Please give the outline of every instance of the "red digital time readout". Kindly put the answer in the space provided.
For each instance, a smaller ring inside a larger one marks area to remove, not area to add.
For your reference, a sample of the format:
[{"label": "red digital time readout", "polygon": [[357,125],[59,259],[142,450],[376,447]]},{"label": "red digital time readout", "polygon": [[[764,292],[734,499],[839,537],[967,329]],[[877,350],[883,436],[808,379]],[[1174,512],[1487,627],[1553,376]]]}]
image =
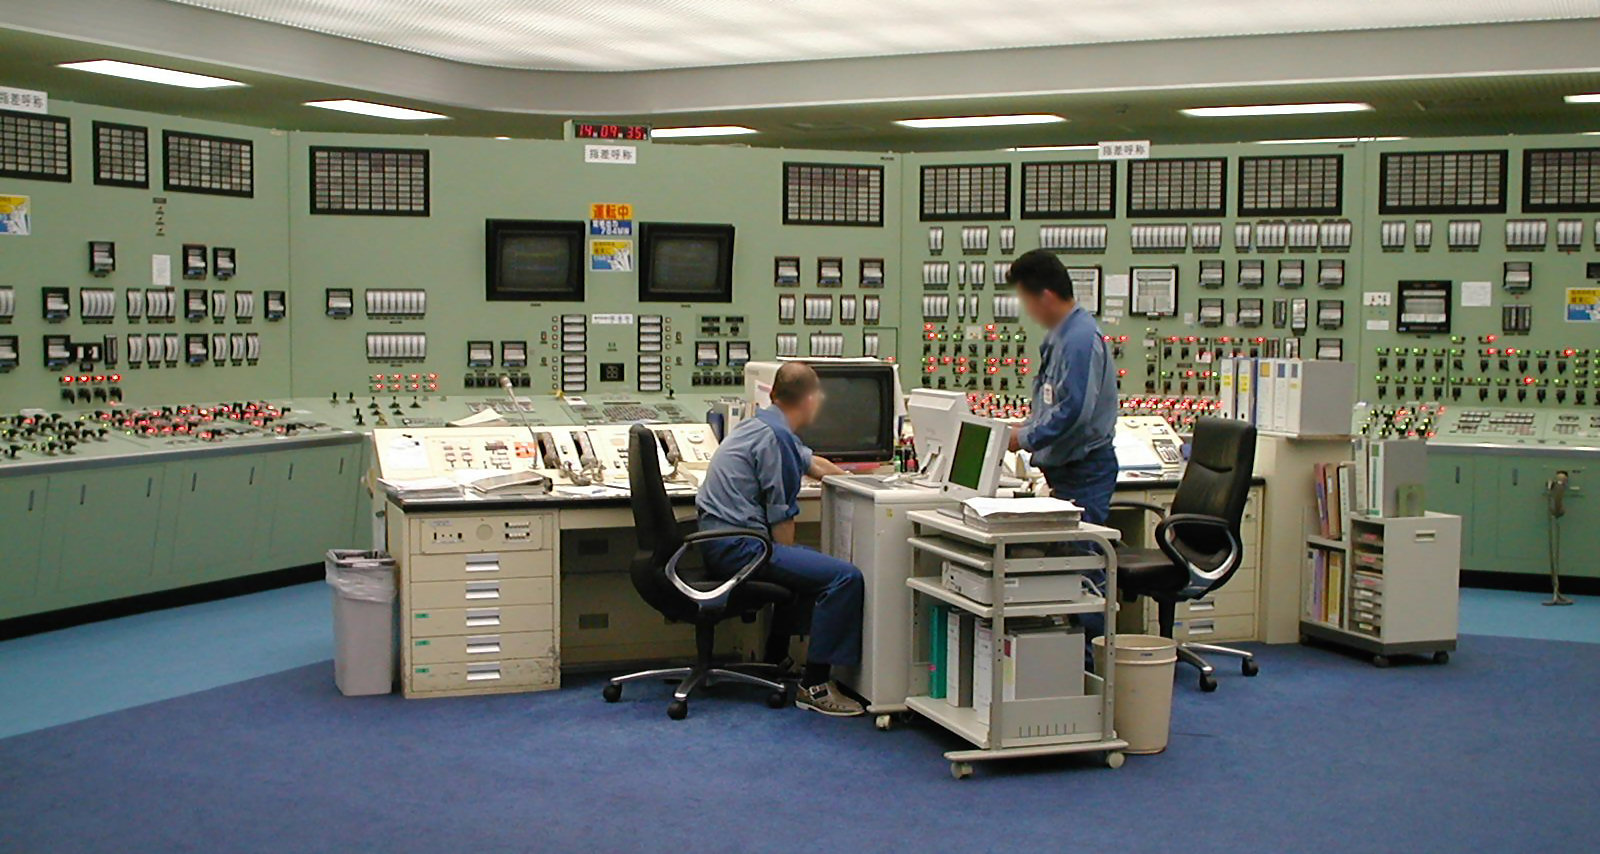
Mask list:
[{"label": "red digital time readout", "polygon": [[578,123],[574,126],[576,138],[589,139],[631,141],[647,141],[650,137],[650,127],[646,125],[630,125],[587,123]]}]

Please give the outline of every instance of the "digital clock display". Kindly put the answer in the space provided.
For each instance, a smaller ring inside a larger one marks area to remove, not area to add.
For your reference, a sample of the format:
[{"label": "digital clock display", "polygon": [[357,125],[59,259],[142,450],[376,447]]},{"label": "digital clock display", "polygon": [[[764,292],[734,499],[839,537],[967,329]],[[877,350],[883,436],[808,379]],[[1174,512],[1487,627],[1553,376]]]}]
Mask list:
[{"label": "digital clock display", "polygon": [[627,141],[648,141],[650,137],[650,125],[634,125],[591,123],[574,123],[575,138],[586,139]]}]

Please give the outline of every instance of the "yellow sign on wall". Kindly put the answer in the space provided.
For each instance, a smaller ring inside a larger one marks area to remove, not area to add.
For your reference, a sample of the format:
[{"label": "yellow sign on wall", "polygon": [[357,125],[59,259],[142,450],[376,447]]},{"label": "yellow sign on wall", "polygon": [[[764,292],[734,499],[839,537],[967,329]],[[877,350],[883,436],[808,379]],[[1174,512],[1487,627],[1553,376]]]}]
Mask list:
[{"label": "yellow sign on wall", "polygon": [[0,195],[0,235],[25,236],[31,234],[31,210],[30,197],[21,195]]}]

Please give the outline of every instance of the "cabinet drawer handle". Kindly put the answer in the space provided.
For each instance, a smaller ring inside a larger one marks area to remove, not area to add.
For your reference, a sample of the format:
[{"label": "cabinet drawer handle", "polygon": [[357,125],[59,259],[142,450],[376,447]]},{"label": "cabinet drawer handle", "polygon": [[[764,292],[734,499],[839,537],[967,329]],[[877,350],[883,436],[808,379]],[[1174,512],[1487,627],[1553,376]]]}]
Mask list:
[{"label": "cabinet drawer handle", "polygon": [[1215,632],[1215,627],[1214,620],[1209,620],[1189,621],[1187,624],[1187,632],[1189,636],[1211,634]]},{"label": "cabinet drawer handle", "polygon": [[483,608],[481,609],[469,609],[465,616],[465,626],[470,627],[496,627],[501,625],[501,614],[499,608]]},{"label": "cabinet drawer handle", "polygon": [[497,572],[501,570],[499,554],[476,554],[465,556],[465,571],[470,573],[491,572]]},{"label": "cabinet drawer handle", "polygon": [[469,600],[496,599],[500,598],[500,582],[491,581],[489,582],[468,582],[465,586],[465,598]]},{"label": "cabinet drawer handle", "polygon": [[1437,536],[1437,532],[1433,530],[1418,530],[1414,535],[1414,541],[1421,543],[1435,542]]},{"label": "cabinet drawer handle", "polygon": [[497,661],[493,663],[469,664],[467,668],[466,681],[470,682],[498,680],[502,678],[501,667]]},{"label": "cabinet drawer handle", "polygon": [[1212,599],[1198,599],[1190,602],[1188,608],[1191,613],[1202,611],[1208,612],[1216,610],[1216,602]]},{"label": "cabinet drawer handle", "polygon": [[501,635],[484,635],[482,636],[471,636],[466,639],[465,652],[470,655],[476,655],[497,654],[502,650]]}]

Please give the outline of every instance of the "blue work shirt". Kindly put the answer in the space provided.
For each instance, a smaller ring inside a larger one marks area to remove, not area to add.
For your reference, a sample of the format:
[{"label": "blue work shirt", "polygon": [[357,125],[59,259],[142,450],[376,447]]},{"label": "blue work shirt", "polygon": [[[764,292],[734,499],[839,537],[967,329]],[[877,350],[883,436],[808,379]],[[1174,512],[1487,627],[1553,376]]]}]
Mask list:
[{"label": "blue work shirt", "polygon": [[1092,315],[1079,305],[1050,332],[1040,346],[1040,365],[1034,381],[1031,416],[1019,434],[1020,445],[1033,453],[1033,464],[1042,468],[1065,465],[1082,459],[1092,452],[1112,444],[1119,405],[1114,362],[1109,345]]},{"label": "blue work shirt", "polygon": [[712,459],[696,499],[701,529],[743,528],[761,530],[799,515],[798,497],[803,475],[810,469],[813,453],[791,429],[783,412],[773,406],[760,409],[753,417],[741,421],[721,444]]}]

